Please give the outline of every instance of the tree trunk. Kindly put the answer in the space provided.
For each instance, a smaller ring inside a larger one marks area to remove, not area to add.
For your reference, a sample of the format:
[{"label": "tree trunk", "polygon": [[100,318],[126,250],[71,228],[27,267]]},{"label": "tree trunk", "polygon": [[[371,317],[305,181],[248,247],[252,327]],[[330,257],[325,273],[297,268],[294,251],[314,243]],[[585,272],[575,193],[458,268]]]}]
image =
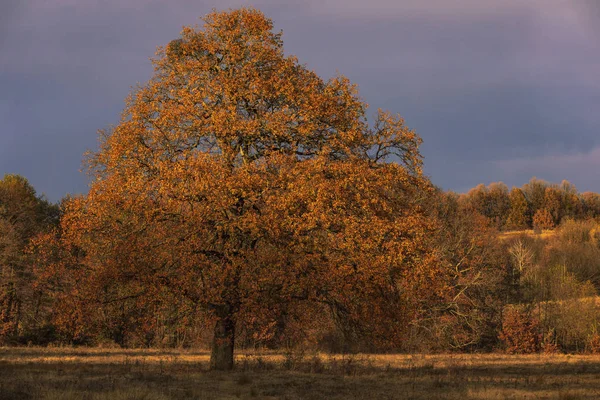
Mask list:
[{"label": "tree trunk", "polygon": [[217,309],[217,315],[218,319],[215,325],[210,364],[211,369],[216,370],[229,370],[233,369],[234,363],[235,323],[235,320],[230,311],[232,307],[226,306],[222,306]]}]

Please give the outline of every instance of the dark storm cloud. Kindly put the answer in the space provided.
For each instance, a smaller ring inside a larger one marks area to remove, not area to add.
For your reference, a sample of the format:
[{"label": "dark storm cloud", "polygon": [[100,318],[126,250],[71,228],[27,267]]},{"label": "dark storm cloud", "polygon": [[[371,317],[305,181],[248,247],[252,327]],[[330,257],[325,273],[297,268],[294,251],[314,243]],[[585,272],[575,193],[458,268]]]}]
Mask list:
[{"label": "dark storm cloud", "polygon": [[25,4],[22,0],[7,0],[0,3],[0,50],[5,37],[7,31],[8,31],[14,20],[18,18],[20,13],[24,10]]},{"label": "dark storm cloud", "polygon": [[214,7],[221,9],[246,5],[256,5],[274,20],[276,29],[283,29],[286,52],[295,55],[324,78],[340,72],[359,84],[361,96],[375,109],[381,107],[399,113],[423,136],[426,171],[437,185],[461,191],[482,182],[501,180],[519,186],[534,175],[550,180],[571,179],[581,190],[600,190],[600,185],[589,171],[600,153],[598,140],[600,89],[599,3],[594,0],[508,0],[500,2],[473,0],[433,0],[423,1],[371,0],[244,1],[74,0],[31,0],[0,3],[0,45],[0,173],[22,173],[40,190],[56,200],[68,192],[85,192],[85,176],[79,173],[82,152],[96,145],[95,131],[116,122],[130,87],[151,77],[149,58],[157,47],[176,37],[183,25],[193,25]]},{"label": "dark storm cloud", "polygon": [[[437,184],[458,190],[464,190],[480,182],[500,180],[519,186],[535,174],[551,180],[576,179],[578,170],[589,179],[582,179],[581,188],[600,190],[600,186],[585,173],[586,161],[577,169],[575,155],[568,169],[561,174],[559,165],[544,171],[546,154],[578,154],[598,146],[599,62],[598,42],[590,29],[592,18],[571,2],[496,2],[502,9],[494,9],[489,2],[440,2],[435,10],[426,8],[436,2],[400,3],[374,0],[365,10],[363,2],[350,2],[342,13],[343,20],[333,24],[340,37],[325,36],[326,28],[310,30],[311,43],[321,43],[322,70],[337,60],[342,60],[340,69],[361,85],[363,95],[372,105],[399,111],[425,139],[426,170]],[[519,156],[541,163],[539,167],[531,164],[519,169],[500,168]],[[316,12],[331,18],[332,12],[325,1],[325,7],[316,7]]]},{"label": "dark storm cloud", "polygon": [[596,0],[574,0],[573,5],[576,11],[580,16],[582,20],[586,27],[592,31],[600,32],[600,26],[598,23],[600,20],[600,3]]}]

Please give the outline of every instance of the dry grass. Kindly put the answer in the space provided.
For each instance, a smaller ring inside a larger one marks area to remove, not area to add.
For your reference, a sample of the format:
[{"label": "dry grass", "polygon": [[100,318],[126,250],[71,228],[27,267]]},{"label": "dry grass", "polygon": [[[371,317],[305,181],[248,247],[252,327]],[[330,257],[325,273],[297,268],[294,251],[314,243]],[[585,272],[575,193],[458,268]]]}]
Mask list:
[{"label": "dry grass", "polygon": [[499,239],[504,240],[524,235],[537,238],[547,239],[555,235],[556,230],[543,230],[541,233],[537,234],[532,230],[517,230],[513,231],[507,231],[499,233]]},{"label": "dry grass", "polygon": [[600,399],[600,356],[548,355],[512,356],[499,354],[477,355],[367,355],[342,356],[262,353],[248,353],[238,356],[236,370],[229,373],[207,371],[209,355],[205,352],[179,351],[61,348],[0,348],[0,400],[19,399],[144,399],[151,400],[174,399],[227,399],[250,398],[273,399],[469,399]]}]

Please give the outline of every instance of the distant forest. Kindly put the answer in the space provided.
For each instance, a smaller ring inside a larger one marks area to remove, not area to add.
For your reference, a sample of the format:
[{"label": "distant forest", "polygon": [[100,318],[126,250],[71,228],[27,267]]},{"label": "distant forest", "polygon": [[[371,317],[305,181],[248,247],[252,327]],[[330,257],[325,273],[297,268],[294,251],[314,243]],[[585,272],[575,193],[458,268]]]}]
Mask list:
[{"label": "distant forest", "polygon": [[[565,181],[558,185],[534,178],[529,183],[509,191],[505,184],[479,185],[464,195],[435,189],[426,203],[442,224],[434,239],[436,250],[442,254],[452,291],[445,295],[435,296],[413,321],[402,340],[375,342],[370,331],[356,322],[370,325],[371,320],[353,321],[312,310],[306,315],[290,317],[286,309],[275,309],[267,326],[248,324],[240,327],[238,346],[276,348],[295,346],[309,346],[328,351],[483,351],[502,350],[521,353],[544,351],[600,351],[600,336],[597,331],[600,314],[595,296],[600,288],[600,196],[594,192],[578,193],[573,185]],[[86,287],[90,282],[80,281],[81,271],[55,270],[53,264],[63,257],[63,247],[49,245],[48,236],[62,236],[60,221],[70,197],[54,205],[39,195],[24,177],[7,174],[0,182],[0,343],[4,345],[77,345],[139,347],[207,347],[211,344],[210,328],[206,326],[207,316],[184,299],[172,297],[145,299],[128,285],[117,281]],[[395,324],[393,312],[379,324]]]},{"label": "distant forest", "polygon": [[0,182],[0,345],[77,345],[131,347],[210,347],[212,369],[233,369],[236,348],[294,349],[309,348],[335,352],[402,352],[501,351],[520,353],[571,351],[600,352],[598,293],[600,286],[600,195],[578,192],[571,183],[551,184],[535,178],[520,188],[509,189],[502,183],[479,185],[464,195],[439,190],[422,171],[421,139],[400,116],[379,109],[371,119],[355,85],[341,75],[325,81],[283,51],[281,32],[273,32],[273,22],[256,9],[209,13],[202,28],[184,28],[181,37],[158,49],[153,79],[131,92],[118,125],[99,133],[99,149],[85,158],[92,180],[88,194],[64,198],[57,206],[47,201],[22,176],[6,175]]},{"label": "distant forest", "polygon": [[484,216],[494,224],[500,230],[510,230],[533,229],[538,232],[544,229],[551,229],[559,225],[565,219],[581,220],[598,218],[600,214],[600,195],[593,192],[578,193],[576,187],[565,179],[559,184],[552,184],[534,177],[529,182],[520,188],[514,187],[509,191],[508,187],[502,182],[492,183],[487,186],[481,184],[470,190],[467,194],[455,195],[458,201],[468,203],[478,213]]}]

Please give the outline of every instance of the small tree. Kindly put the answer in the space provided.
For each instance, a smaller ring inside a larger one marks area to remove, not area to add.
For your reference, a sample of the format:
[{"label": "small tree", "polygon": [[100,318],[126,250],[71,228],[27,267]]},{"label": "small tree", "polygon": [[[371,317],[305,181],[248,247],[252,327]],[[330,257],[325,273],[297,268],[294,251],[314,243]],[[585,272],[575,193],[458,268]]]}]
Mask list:
[{"label": "small tree", "polygon": [[534,216],[536,212],[544,207],[545,189],[550,185],[546,181],[533,177],[528,183],[522,186],[521,190],[527,200],[528,206],[528,213],[530,220]]},{"label": "small tree", "polygon": [[538,210],[535,214],[533,219],[533,223],[534,231],[540,233],[544,230],[552,229],[554,227],[554,223],[551,215],[549,211],[545,208]]},{"label": "small tree", "polygon": [[545,192],[545,196],[544,200],[545,208],[551,216],[553,225],[555,226],[559,224],[561,220],[563,212],[562,197],[561,193],[559,189],[554,187],[547,187]]},{"label": "small tree", "polygon": [[528,204],[524,194],[521,189],[517,188],[513,188],[509,194],[510,208],[507,220],[507,226],[512,229],[525,229],[528,224],[527,212],[528,214]]},{"label": "small tree", "polygon": [[500,340],[504,343],[506,352],[513,354],[523,354],[536,353],[540,351],[542,342],[542,336],[539,321],[527,310],[520,310],[515,307],[510,307],[505,310],[503,318],[502,329],[499,335]]}]

